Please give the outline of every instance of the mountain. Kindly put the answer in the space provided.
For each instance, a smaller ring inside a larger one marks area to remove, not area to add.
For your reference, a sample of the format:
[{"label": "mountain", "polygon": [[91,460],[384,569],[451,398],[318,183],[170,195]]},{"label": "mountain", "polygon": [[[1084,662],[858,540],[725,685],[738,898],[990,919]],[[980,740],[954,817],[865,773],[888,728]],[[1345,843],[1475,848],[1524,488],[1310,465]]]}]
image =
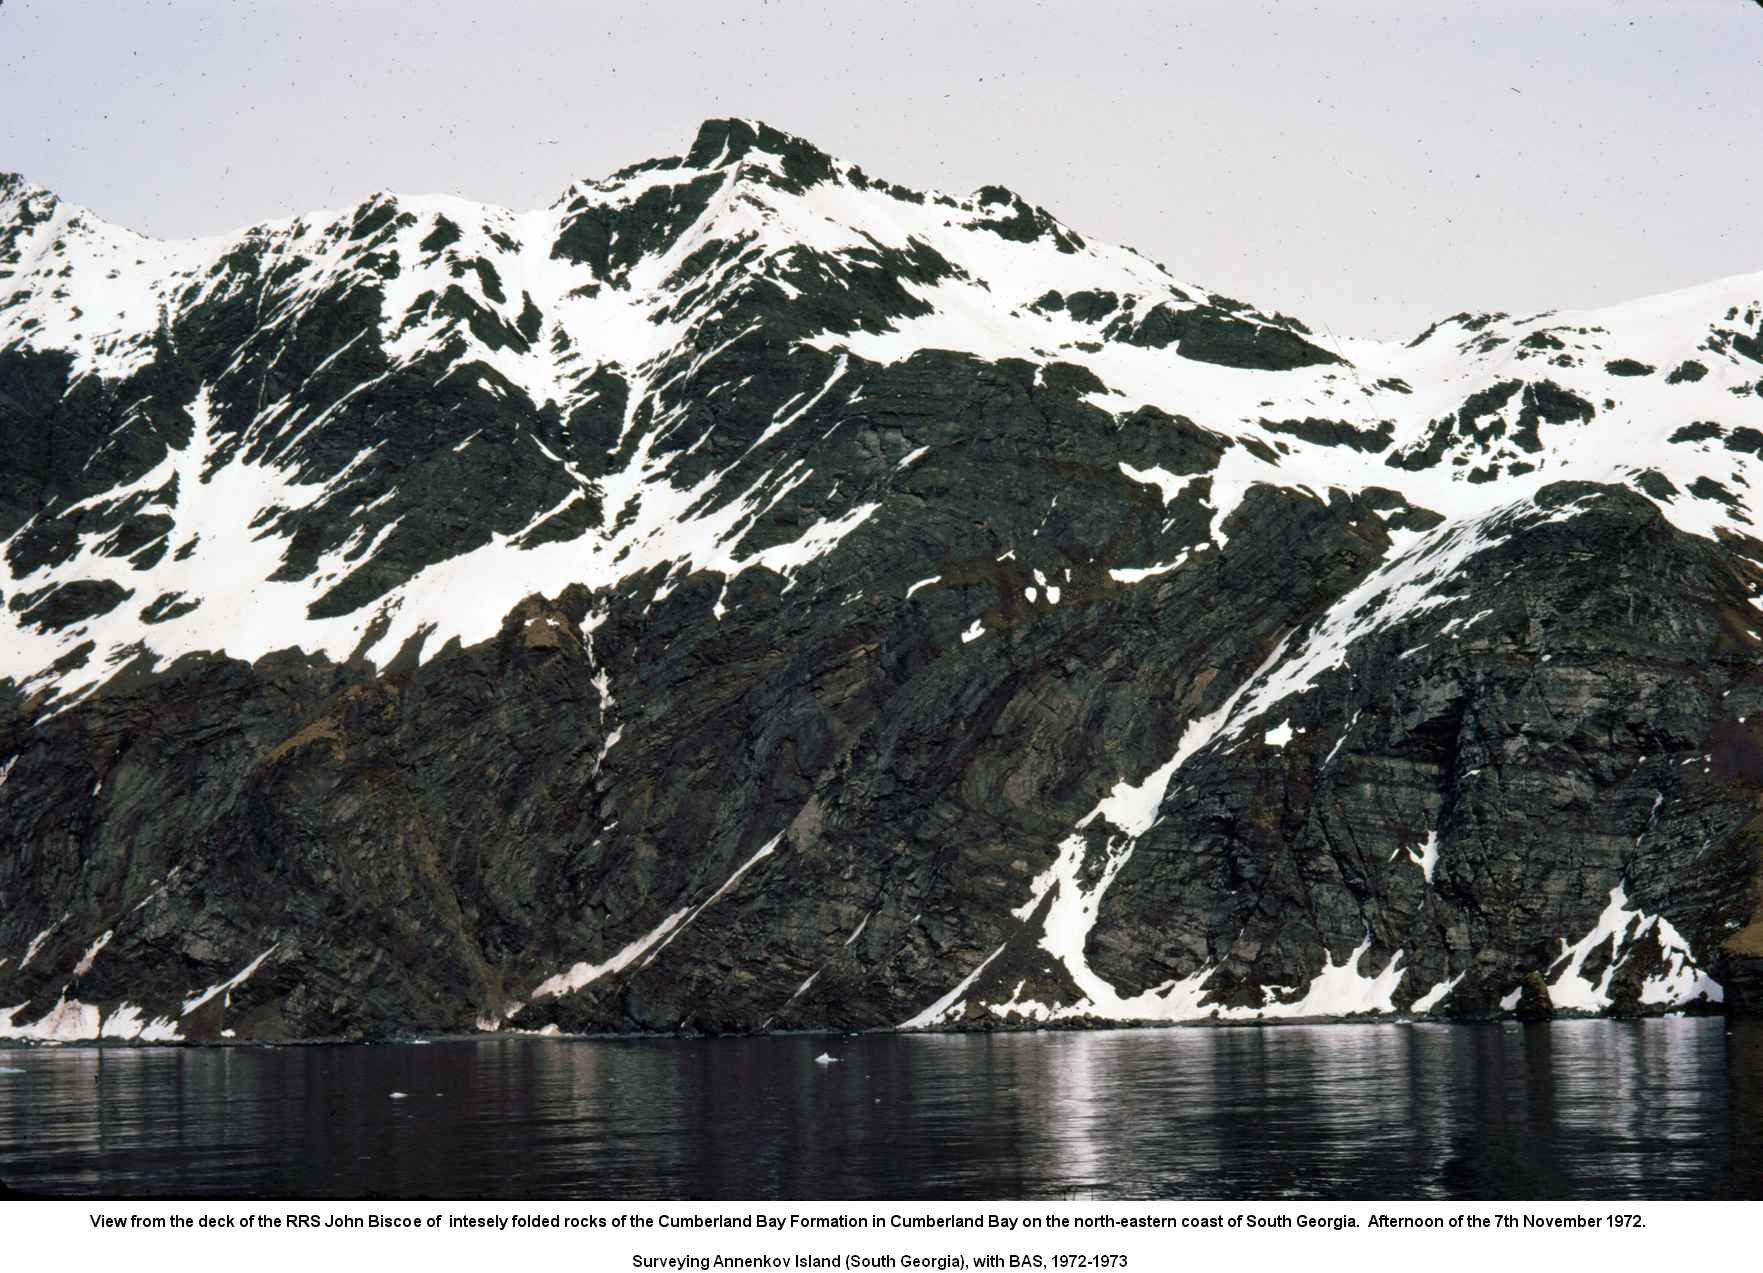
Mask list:
[{"label": "mountain", "polygon": [[1129,250],[1093,241],[1001,186],[960,198],[891,185],[761,123],[706,122],[687,153],[576,184],[541,212],[381,193],[354,207],[178,244],[143,239],[12,176],[0,180],[0,1038],[378,1038],[416,1030],[707,1031],[1255,1019],[1402,1013],[1466,1019],[1553,1010],[1632,1014],[1763,1005],[1763,508],[1763,273],[1591,313],[1456,314],[1403,344],[1344,339],[1187,282]]}]

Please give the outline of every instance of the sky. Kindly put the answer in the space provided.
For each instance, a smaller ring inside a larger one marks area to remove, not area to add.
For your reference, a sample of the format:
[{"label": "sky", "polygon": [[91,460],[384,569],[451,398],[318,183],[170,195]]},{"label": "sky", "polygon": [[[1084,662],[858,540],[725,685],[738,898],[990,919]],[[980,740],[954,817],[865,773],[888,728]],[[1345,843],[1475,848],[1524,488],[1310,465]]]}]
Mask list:
[{"label": "sky", "polygon": [[0,0],[0,170],[13,170],[110,220],[163,238],[205,235],[318,208],[342,208],[377,190],[453,194],[521,209],[548,205],[574,180],[685,149],[705,117],[761,118],[889,181],[959,193],[1002,183],[1085,234],[1134,247],[1184,280],[1298,317],[1333,334],[1404,338],[1452,312],[1591,307],[1763,268],[1763,6],[1751,0],[1163,0],[1012,1],[794,0],[544,3],[534,0]]}]

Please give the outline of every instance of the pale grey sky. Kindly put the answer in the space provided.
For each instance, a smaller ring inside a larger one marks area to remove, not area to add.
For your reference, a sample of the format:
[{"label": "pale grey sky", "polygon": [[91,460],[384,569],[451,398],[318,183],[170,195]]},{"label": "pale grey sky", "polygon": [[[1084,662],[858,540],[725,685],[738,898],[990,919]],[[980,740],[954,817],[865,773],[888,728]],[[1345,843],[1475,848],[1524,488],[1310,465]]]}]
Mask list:
[{"label": "pale grey sky", "polygon": [[356,199],[374,190],[451,193],[521,208],[547,204],[573,179],[685,149],[700,119],[727,114],[762,118],[890,180],[960,192],[991,182],[1008,185],[1086,234],[1132,245],[1184,278],[1345,334],[1405,336],[1458,309],[1534,310],[1611,302],[1763,267],[1763,16],[1755,0],[1209,0],[965,3],[960,0],[800,0],[569,4],[529,0],[0,0],[0,169],[14,169],[107,218],[159,236],[198,235]]}]

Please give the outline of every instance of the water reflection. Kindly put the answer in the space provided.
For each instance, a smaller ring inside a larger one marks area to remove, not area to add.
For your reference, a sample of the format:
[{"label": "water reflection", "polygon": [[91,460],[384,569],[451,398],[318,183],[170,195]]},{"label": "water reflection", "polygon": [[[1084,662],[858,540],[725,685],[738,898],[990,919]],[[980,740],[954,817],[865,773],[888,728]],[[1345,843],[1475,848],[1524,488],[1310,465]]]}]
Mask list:
[{"label": "water reflection", "polygon": [[[258,1049],[45,1049],[0,1052],[0,1176],[12,1190],[39,1194],[375,1197],[489,1196],[712,1198],[871,1197],[1485,1198],[1763,1197],[1763,1022],[1669,1020],[1488,1027],[1354,1026],[991,1035],[670,1041],[578,1041],[493,1038],[431,1045]],[[842,1058],[833,1066],[813,1063],[823,1049]]]}]

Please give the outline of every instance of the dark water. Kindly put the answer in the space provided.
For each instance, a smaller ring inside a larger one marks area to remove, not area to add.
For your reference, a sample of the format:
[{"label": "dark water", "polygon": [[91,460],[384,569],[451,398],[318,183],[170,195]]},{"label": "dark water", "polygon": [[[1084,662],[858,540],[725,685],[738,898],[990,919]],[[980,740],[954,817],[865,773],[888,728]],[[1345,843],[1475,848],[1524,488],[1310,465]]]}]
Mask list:
[{"label": "dark water", "polygon": [[[75,1048],[0,1051],[0,1179],[20,1193],[107,1196],[938,1198],[1642,1198],[1763,1197],[1763,1021],[1558,1022],[1552,1026],[1337,1026],[994,1035],[663,1041],[583,1041],[507,1038],[392,1046],[106,1050]],[[843,1058],[836,1066],[813,1063],[822,1050]]]}]

